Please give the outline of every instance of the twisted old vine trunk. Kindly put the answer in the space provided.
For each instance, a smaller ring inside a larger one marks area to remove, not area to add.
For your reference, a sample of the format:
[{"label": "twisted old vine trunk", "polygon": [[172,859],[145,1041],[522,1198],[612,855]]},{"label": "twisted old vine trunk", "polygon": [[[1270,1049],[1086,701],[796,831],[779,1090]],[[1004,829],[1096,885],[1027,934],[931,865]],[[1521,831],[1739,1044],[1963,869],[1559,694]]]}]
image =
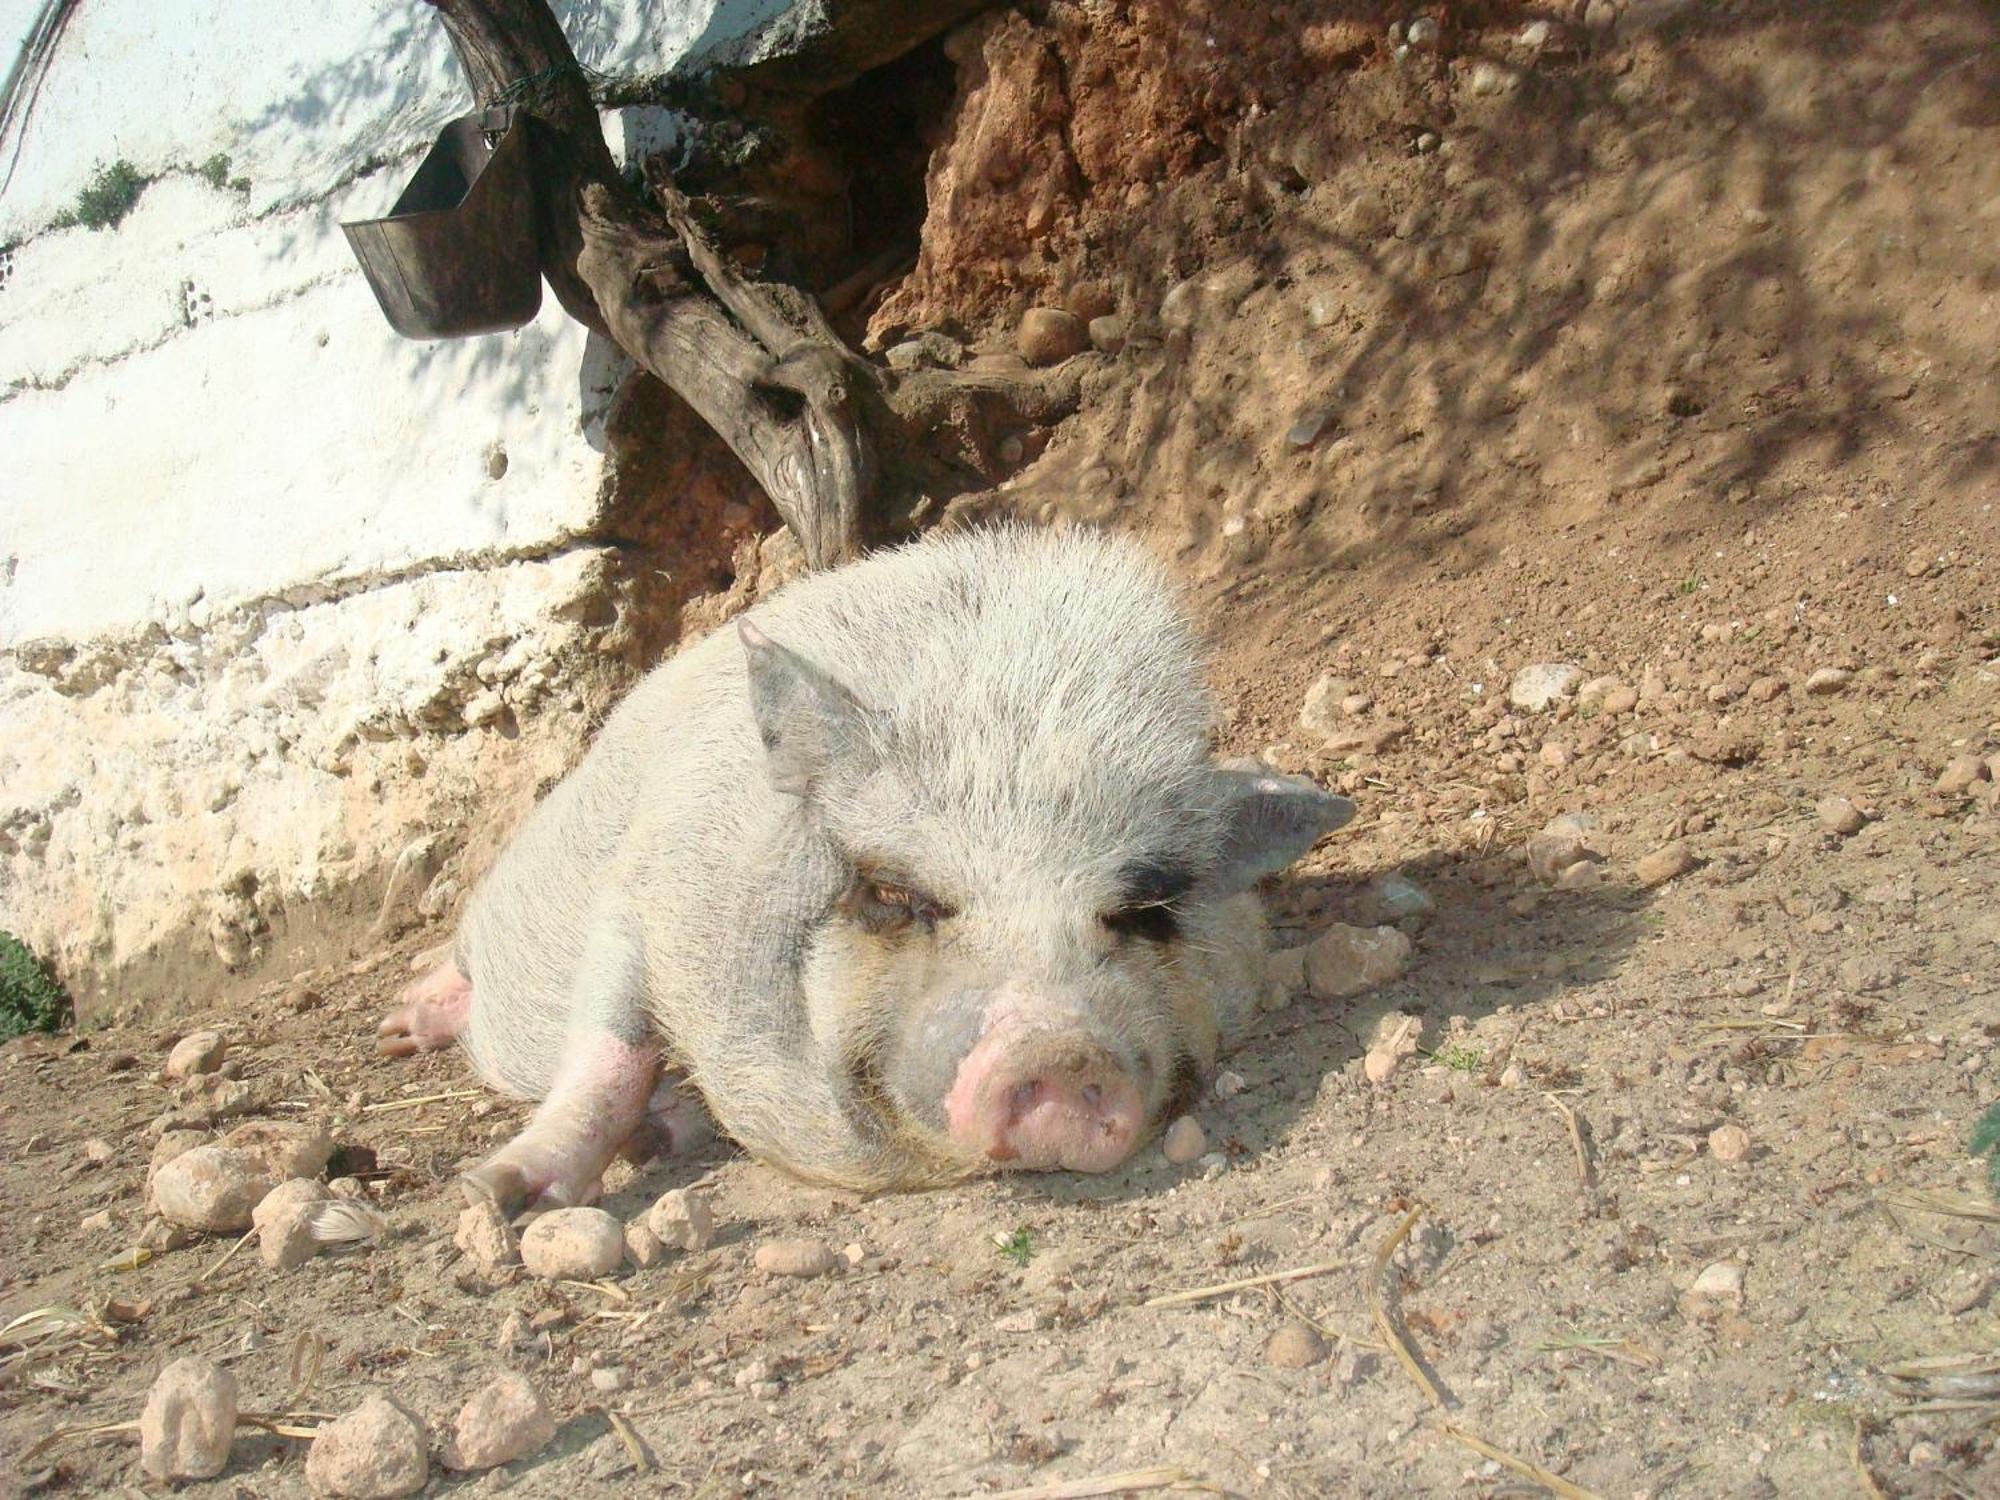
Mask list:
[{"label": "twisted old vine trunk", "polygon": [[[750,280],[718,253],[668,174],[652,175],[650,203],[623,182],[610,156],[585,76],[546,0],[426,0],[438,11],[480,105],[510,104],[529,115],[534,153],[541,271],[568,314],[608,337],[678,395],[719,434],[764,489],[815,568],[842,561],[934,502],[985,482],[963,452],[931,439],[1003,413],[1022,420],[1048,421],[1076,404],[1075,375],[1033,381],[931,369],[899,378],[847,347],[810,294],[785,284]],[[777,87],[811,95],[896,56],[983,7],[989,0],[855,0],[826,6],[833,23],[807,61],[779,71]]]}]

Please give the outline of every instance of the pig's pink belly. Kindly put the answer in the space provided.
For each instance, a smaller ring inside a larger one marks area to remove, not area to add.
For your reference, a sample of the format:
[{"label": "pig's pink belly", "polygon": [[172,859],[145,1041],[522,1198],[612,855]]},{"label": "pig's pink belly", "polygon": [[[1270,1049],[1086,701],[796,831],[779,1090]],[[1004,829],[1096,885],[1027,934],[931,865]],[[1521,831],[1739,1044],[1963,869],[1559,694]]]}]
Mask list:
[{"label": "pig's pink belly", "polygon": [[988,1032],[962,1060],[944,1104],[949,1133],[959,1147],[1017,1169],[1101,1172],[1116,1167],[1136,1149],[1145,1127],[1145,1110],[1138,1087],[1113,1057],[1087,1038],[1003,1022]]}]

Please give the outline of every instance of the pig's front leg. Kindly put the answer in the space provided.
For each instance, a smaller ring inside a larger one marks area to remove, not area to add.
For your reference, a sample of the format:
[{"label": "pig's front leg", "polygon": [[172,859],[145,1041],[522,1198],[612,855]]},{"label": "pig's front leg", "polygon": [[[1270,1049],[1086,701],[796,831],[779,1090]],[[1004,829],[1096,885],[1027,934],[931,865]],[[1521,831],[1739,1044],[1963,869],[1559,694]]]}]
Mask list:
[{"label": "pig's front leg", "polygon": [[[591,1202],[597,1195],[603,1170],[645,1122],[660,1074],[661,1049],[643,1005],[643,964],[637,925],[619,916],[595,920],[569,994],[566,1033],[550,1087],[522,1134],[460,1179],[469,1200],[490,1200],[509,1211],[534,1203],[552,1207]],[[470,1041],[474,1052],[505,1045],[505,1039],[482,1037],[476,1007]]]}]

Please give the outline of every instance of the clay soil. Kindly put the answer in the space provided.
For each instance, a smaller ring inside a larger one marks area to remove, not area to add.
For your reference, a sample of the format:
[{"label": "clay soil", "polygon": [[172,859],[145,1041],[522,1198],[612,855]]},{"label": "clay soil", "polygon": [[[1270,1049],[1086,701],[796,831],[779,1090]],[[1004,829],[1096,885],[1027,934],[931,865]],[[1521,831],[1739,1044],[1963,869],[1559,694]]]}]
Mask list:
[{"label": "clay soil", "polygon": [[[1990,778],[1938,789],[1950,761],[2000,753],[2000,42],[1989,6],[1632,5],[1607,34],[1566,7],[1439,6],[1442,49],[1397,59],[1373,8],[1292,6],[1206,47],[1237,6],[1039,10],[956,48],[962,85],[1029,92],[956,120],[933,176],[981,171],[997,203],[974,275],[937,224],[889,319],[952,333],[1000,364],[1020,309],[1107,287],[1129,338],[1095,363],[1080,416],[1022,440],[1027,466],[970,510],[1137,530],[1174,563],[1215,646],[1224,745],[1347,788],[1363,814],[1269,892],[1283,941],[1379,916],[1380,876],[1401,874],[1430,895],[1406,974],[1358,1002],[1300,1002],[1264,1017],[1199,1110],[1212,1154],[1175,1167],[1154,1147],[1105,1178],[1016,1178],[869,1201],[799,1186],[726,1148],[613,1173],[603,1205],[629,1219],[670,1186],[706,1184],[721,1228],[708,1251],[591,1285],[480,1277],[452,1246],[457,1169],[518,1126],[521,1106],[479,1096],[455,1057],[378,1061],[372,1026],[438,929],[273,986],[249,1006],[0,1048],[0,1322],[55,1305],[80,1315],[0,1340],[0,1489],[24,1493],[150,1492],[128,1424],[160,1367],[193,1352],[228,1364],[251,1411],[287,1414],[291,1436],[242,1429],[228,1470],[190,1495],[303,1495],[303,1431],[386,1388],[443,1434],[463,1399],[505,1365],[534,1375],[562,1424],[545,1451],[489,1478],[433,1472],[432,1488],[711,1496],[1077,1494],[1146,1487],[1271,1496],[1545,1493],[1523,1463],[1599,1497],[2000,1494],[2000,1226],[1969,1132],[2000,1087],[2000,807]],[[381,1242],[282,1273],[204,1240],[131,1267],[155,1134],[189,1109],[157,1076],[166,1046],[197,1023],[222,1028],[260,1114],[327,1125],[391,1225]],[[1545,661],[1620,680],[1638,701],[1508,708],[1514,674]],[[1559,890],[1527,866],[1528,840],[1561,814],[1587,816],[1598,878]],[[856,1251],[837,1275],[786,1282],[753,1269],[759,1242],[802,1234]],[[978,164],[1013,119],[1063,139],[1069,164],[997,175]],[[1420,1043],[1384,1083],[1365,1078],[1361,1055],[1385,1025]],[[1120,125],[1091,93],[1121,72],[1151,84]],[[1308,688],[1337,676],[1332,728],[1299,722]],[[1640,861],[1676,846],[1685,872],[1647,886]],[[1866,821],[1842,835],[1817,807],[1846,796]],[[1537,14],[1558,23],[1538,54],[1514,40]],[[1157,1297],[1262,1277],[1174,1305]]]}]

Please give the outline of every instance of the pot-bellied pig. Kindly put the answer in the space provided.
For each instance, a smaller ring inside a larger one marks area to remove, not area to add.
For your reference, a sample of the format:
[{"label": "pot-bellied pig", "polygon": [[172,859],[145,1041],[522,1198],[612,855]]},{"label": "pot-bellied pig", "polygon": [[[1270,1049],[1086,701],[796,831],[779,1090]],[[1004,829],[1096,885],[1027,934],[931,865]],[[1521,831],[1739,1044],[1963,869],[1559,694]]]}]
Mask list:
[{"label": "pot-bellied pig", "polygon": [[503,1203],[587,1201],[608,1161],[643,1127],[686,1130],[671,1079],[684,1077],[727,1136],[806,1179],[864,1189],[932,1184],[1003,1169],[1110,1170],[1191,1099],[1263,984],[1266,930],[1251,888],[1352,816],[1352,804],[1303,780],[1220,766],[1210,756],[1211,709],[1191,628],[1165,579],[1134,545],[1097,535],[1008,528],[933,538],[798,581],[650,674],[609,719],[586,759],[533,812],[469,902],[450,961],[416,984],[381,1026],[383,1050],[398,1054],[462,1041],[480,1075],[506,1093],[543,1101],[523,1133],[467,1175],[467,1190]]}]

